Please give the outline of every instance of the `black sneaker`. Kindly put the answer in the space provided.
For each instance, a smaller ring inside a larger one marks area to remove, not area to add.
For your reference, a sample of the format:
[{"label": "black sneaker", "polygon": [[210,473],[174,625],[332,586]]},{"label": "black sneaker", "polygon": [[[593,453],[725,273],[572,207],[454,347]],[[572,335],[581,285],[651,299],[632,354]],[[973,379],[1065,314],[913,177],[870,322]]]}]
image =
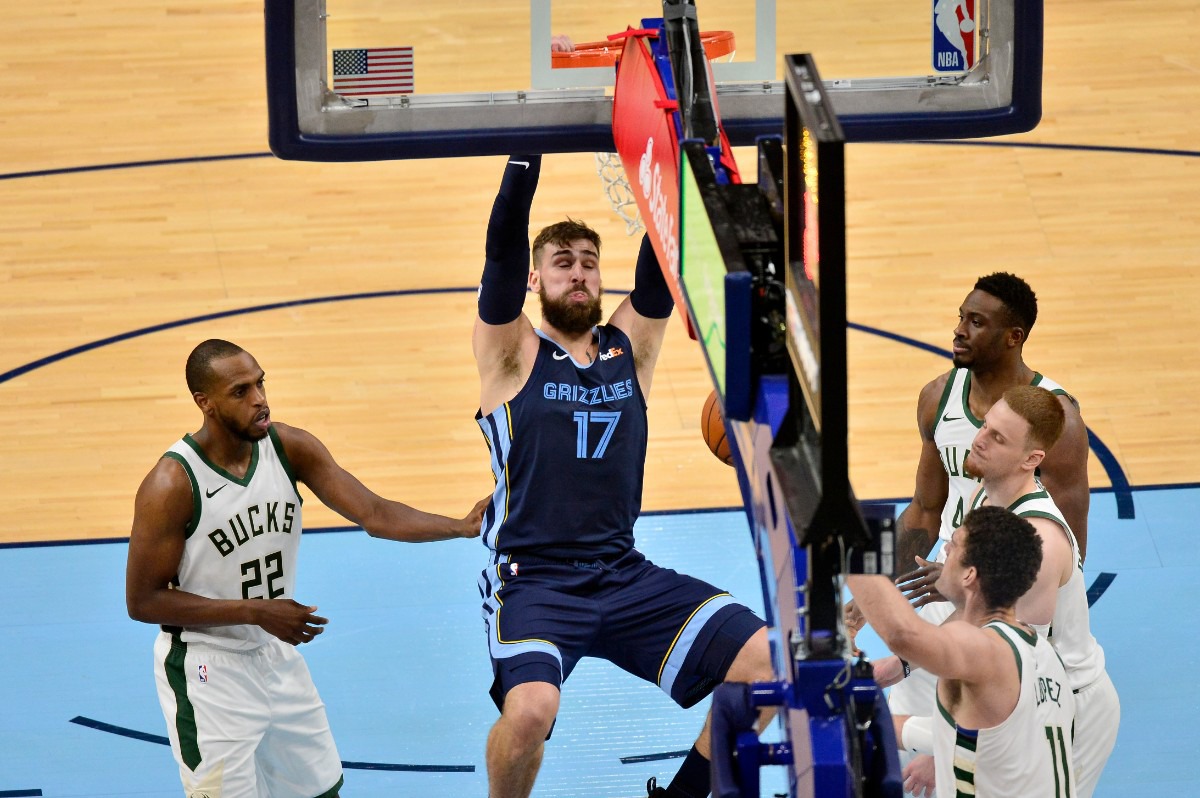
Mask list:
[{"label": "black sneaker", "polygon": [[657,786],[657,781],[656,777],[651,777],[647,783],[647,798],[666,798],[668,794],[667,790]]}]

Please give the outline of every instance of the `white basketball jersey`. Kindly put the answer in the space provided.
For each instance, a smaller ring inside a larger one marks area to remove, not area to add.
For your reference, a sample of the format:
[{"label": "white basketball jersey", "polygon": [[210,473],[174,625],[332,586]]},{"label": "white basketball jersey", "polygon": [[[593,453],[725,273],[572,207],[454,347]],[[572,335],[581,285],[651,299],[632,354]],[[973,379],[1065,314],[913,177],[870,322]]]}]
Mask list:
[{"label": "white basketball jersey", "polygon": [[[948,497],[942,511],[939,534],[943,541],[949,541],[953,531],[961,525],[968,504],[980,481],[967,475],[964,464],[975,436],[983,424],[983,420],[974,416],[969,405],[971,374],[969,368],[952,369],[938,407],[934,428],[934,441],[949,479]],[[1059,385],[1035,372],[1031,385],[1042,387],[1058,395],[1066,395],[1066,391]]]},{"label": "white basketball jersey", "polygon": [[1072,724],[1075,710],[1074,697],[1061,662],[1050,644],[1032,632],[997,621],[983,627],[1004,637],[1012,648],[1020,676],[1020,696],[1010,716],[997,726],[979,730],[960,728],[939,697],[933,727],[937,798],[972,796],[979,798],[1013,798],[1020,796],[1043,798],[1072,798],[1076,795],[1072,767]]},{"label": "white basketball jersey", "polygon": [[[180,590],[215,599],[289,599],[293,597],[297,555],[302,526],[301,500],[280,442],[274,430],[255,444],[247,473],[240,479],[210,462],[189,434],[173,445],[165,455],[183,465],[192,486],[193,515],[186,529],[186,541],[176,581]],[[182,641],[244,650],[258,647],[271,636],[257,625],[231,625],[182,629]]]},{"label": "white basketball jersey", "polygon": [[[1090,614],[1078,544],[1063,515],[1046,490],[1043,488],[1037,492],[1024,495],[1012,503],[1007,509],[1017,515],[1026,518],[1047,518],[1060,525],[1066,533],[1071,546],[1075,566],[1069,581],[1058,588],[1055,609],[1048,637],[1063,660],[1072,689],[1079,690],[1095,682],[1105,670],[1104,652],[1090,631]],[[981,489],[973,505],[979,507],[987,493]]]}]

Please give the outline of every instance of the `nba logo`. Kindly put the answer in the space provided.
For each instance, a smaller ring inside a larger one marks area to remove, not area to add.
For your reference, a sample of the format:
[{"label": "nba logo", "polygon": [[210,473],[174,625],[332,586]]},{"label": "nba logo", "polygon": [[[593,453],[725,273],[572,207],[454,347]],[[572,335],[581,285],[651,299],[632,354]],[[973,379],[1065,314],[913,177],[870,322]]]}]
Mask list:
[{"label": "nba logo", "polygon": [[966,72],[974,65],[976,54],[976,0],[934,0],[933,13],[933,68],[938,72]]},{"label": "nba logo", "polygon": [[207,683],[208,679],[207,666],[204,664],[200,664],[198,667],[198,674],[199,682],[203,684]]}]

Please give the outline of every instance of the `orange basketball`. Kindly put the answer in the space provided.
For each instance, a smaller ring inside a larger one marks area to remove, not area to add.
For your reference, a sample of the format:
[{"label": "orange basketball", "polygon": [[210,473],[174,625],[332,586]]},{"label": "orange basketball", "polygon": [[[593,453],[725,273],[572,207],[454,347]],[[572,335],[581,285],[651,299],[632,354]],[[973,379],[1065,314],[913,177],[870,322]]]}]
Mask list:
[{"label": "orange basketball", "polygon": [[716,457],[727,465],[733,466],[733,457],[723,419],[721,406],[715,389],[705,401],[701,415],[701,428],[704,439],[710,450]]}]

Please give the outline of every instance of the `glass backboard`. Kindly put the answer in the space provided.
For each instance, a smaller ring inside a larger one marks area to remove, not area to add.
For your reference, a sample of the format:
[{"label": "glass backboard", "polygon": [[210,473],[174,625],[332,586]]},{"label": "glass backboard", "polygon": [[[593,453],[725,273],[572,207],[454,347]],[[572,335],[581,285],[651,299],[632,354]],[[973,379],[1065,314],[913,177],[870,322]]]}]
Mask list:
[{"label": "glass backboard", "polygon": [[[333,161],[505,154],[512,151],[612,151],[612,66],[571,67],[572,56],[553,52],[555,40],[566,38],[576,45],[605,42],[608,37],[663,15],[661,2],[598,3],[582,0],[532,0],[463,4],[396,3],[379,0],[265,0],[270,146],[280,158]],[[758,135],[781,135],[784,100],[783,55],[807,51],[822,59],[822,42],[839,42],[822,62],[831,99],[849,141],[974,137],[1031,130],[1040,117],[1042,3],[1022,0],[898,0],[892,3],[753,0],[698,0],[696,7],[700,32],[726,33],[726,51],[714,56],[713,69],[723,126],[734,145],[750,145]]]}]

